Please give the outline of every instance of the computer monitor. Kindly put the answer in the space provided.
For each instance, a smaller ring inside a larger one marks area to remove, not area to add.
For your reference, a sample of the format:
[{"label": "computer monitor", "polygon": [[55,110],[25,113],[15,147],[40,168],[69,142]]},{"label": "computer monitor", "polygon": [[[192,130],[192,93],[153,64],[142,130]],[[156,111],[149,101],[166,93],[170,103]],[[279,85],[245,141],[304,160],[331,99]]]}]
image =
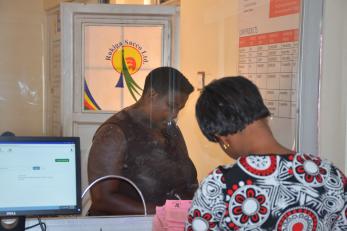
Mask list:
[{"label": "computer monitor", "polygon": [[23,216],[37,216],[68,215],[81,213],[80,159],[80,142],[78,137],[19,137],[9,136],[0,138],[0,217]]}]

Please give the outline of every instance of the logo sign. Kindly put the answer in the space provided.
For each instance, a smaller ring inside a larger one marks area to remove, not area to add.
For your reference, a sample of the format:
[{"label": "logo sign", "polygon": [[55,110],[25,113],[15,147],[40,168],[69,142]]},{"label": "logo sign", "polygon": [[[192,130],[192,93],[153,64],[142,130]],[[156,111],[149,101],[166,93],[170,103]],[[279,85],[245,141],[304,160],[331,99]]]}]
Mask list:
[{"label": "logo sign", "polygon": [[132,75],[139,71],[143,64],[148,61],[147,54],[146,56],[147,51],[143,49],[143,47],[137,43],[129,40],[124,40],[124,42],[120,42],[112,46],[109,50],[108,54],[105,59],[110,60],[112,65],[116,72],[120,74],[118,81],[115,87],[124,88],[124,81],[128,89],[135,101],[137,101],[136,95],[140,97],[142,89],[136,82],[133,78]]},{"label": "logo sign", "polygon": [[[137,84],[135,78],[132,76],[135,74],[142,68],[144,64],[148,62],[147,51],[138,43],[133,41],[127,40],[122,41],[114,44],[109,49],[105,58],[106,61],[109,61],[113,68],[118,74],[117,78],[117,82],[114,88],[127,88],[132,97],[136,101],[141,96],[142,92],[142,88]],[[84,108],[87,110],[101,110],[89,90],[86,82],[85,81]]]},{"label": "logo sign", "polygon": [[134,74],[141,68],[144,63],[148,62],[147,51],[142,48],[139,44],[131,41],[125,40],[124,42],[120,42],[116,44],[115,44],[110,48],[108,53],[105,59],[111,61],[113,68],[119,73],[123,72],[122,71],[122,50],[124,50],[125,58],[126,63],[129,70],[130,74]]}]

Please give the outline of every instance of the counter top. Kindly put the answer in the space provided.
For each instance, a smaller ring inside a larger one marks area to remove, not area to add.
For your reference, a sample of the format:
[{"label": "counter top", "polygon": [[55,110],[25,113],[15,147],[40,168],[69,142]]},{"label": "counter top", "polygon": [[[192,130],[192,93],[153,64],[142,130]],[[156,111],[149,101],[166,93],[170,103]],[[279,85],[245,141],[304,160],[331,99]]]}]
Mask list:
[{"label": "counter top", "polygon": [[[135,230],[140,231],[152,231],[152,224],[153,216],[116,216],[94,217],[70,216],[68,217],[46,218],[41,218],[42,222],[45,222],[47,227],[47,231],[106,231],[131,231]],[[26,218],[26,227],[33,225],[38,223],[38,220],[35,218]],[[40,226],[38,226],[28,230],[33,231],[41,231]]]}]

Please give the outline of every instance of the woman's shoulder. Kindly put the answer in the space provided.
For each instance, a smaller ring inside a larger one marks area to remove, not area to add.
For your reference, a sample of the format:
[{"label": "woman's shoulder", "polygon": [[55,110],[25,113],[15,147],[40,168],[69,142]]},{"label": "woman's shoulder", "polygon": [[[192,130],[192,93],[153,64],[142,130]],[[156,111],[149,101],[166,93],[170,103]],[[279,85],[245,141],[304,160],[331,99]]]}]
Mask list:
[{"label": "woman's shoulder", "polygon": [[291,160],[292,160],[294,165],[303,165],[304,168],[308,171],[317,169],[321,168],[325,168],[328,172],[328,173],[333,172],[337,172],[343,174],[341,170],[333,163],[328,159],[320,156],[321,155],[317,155],[308,153],[296,153]]},{"label": "woman's shoulder", "polygon": [[125,110],[122,110],[114,114],[107,119],[104,123],[105,124],[120,124],[118,123],[122,122],[126,120],[130,120],[130,117],[128,111],[124,109]]},{"label": "woman's shoulder", "polygon": [[325,185],[326,181],[330,182],[331,181],[337,182],[341,182],[344,187],[347,187],[347,179],[344,173],[333,163],[329,159],[323,158],[318,155],[311,154],[305,153],[297,153],[293,159],[293,167],[295,167],[294,171],[300,174],[313,175],[315,176],[315,180],[322,178],[322,184]]},{"label": "woman's shoulder", "polygon": [[221,165],[217,167],[208,173],[208,175],[202,180],[201,185],[208,185],[212,184],[222,188],[226,188],[227,182],[227,178],[228,180],[229,176],[233,176],[236,177],[236,175],[232,173],[236,168],[235,164],[229,164],[227,165]]},{"label": "woman's shoulder", "polygon": [[200,185],[208,185],[212,182],[214,184],[218,185],[222,187],[225,187],[225,181],[227,172],[228,172],[233,168],[233,164],[229,164],[231,165],[221,165],[217,167],[208,173],[207,175],[202,181]]},{"label": "woman's shoulder", "polygon": [[236,164],[238,163],[234,162],[236,163],[224,164],[226,165],[220,165],[217,167],[212,171],[211,171],[209,175],[219,176],[220,175],[224,177],[229,174],[230,174],[235,171],[237,167]]}]

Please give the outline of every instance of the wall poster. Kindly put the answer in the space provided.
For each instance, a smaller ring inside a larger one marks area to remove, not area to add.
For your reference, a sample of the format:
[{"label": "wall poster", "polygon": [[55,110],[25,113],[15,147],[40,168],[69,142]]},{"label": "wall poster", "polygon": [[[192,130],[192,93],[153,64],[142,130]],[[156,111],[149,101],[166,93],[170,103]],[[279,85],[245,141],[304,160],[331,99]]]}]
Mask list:
[{"label": "wall poster", "polygon": [[238,66],[239,74],[245,76],[257,85],[272,116],[270,122],[272,129],[282,144],[292,148],[294,140],[296,125],[296,106],[297,98],[296,94],[297,80],[297,69],[299,33],[300,0],[240,0],[239,29],[239,64]]}]

